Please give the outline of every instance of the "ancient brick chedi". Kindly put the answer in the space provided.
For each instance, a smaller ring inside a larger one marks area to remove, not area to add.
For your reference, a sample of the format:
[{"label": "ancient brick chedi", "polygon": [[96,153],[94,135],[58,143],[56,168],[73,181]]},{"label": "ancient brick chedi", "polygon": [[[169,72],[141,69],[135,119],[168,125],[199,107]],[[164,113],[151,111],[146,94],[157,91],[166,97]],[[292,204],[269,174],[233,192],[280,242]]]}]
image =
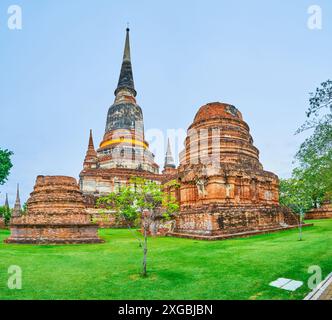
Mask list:
[{"label": "ancient brick chedi", "polygon": [[131,60],[131,56],[129,36],[129,30],[127,27],[123,59],[118,84],[114,93],[115,97],[114,103],[110,107],[107,114],[106,124],[104,136],[97,150],[95,148],[91,130],[87,150],[83,165],[83,169],[80,174],[80,188],[83,192],[85,203],[89,211],[101,227],[121,227],[122,224],[117,223],[112,213],[106,214],[102,219],[99,213],[100,210],[96,208],[96,201],[99,197],[104,196],[112,192],[117,192],[123,186],[127,186],[131,184],[130,180],[134,177],[140,177],[150,180],[159,182],[163,179],[159,172],[159,167],[154,160],[154,155],[149,149],[149,145],[144,136],[144,128],[143,113],[141,107],[137,104],[136,99],[137,93],[135,89]]},{"label": "ancient brick chedi", "polygon": [[108,111],[104,137],[97,150],[95,150],[91,131],[90,135],[88,149],[80,176],[80,187],[86,197],[88,206],[92,206],[98,197],[118,190],[121,186],[130,184],[130,178],[134,176],[140,176],[146,179],[160,181],[159,167],[154,160],[154,156],[149,150],[149,145],[144,136],[144,132],[143,113],[141,107],[137,104],[136,99],[137,93],[135,89],[132,69],[129,36],[129,30],[127,28],[123,60],[118,85],[115,91],[115,101]]},{"label": "ancient brick chedi", "polygon": [[35,243],[39,244],[84,243],[96,243],[101,242],[97,235],[97,225],[91,222],[91,216],[86,212],[82,194],[75,179],[70,177],[58,176],[38,176],[36,182],[34,189],[27,203],[27,213],[20,217],[16,216],[12,218],[10,223],[11,235],[6,241],[8,243]]},{"label": "ancient brick chedi", "polygon": [[173,190],[169,190],[178,196],[181,208],[173,235],[192,235],[219,236],[250,232],[255,233],[260,231],[286,228],[297,224],[297,218],[288,210],[279,206],[278,191],[278,178],[275,174],[263,170],[262,165],[259,161],[259,151],[253,144],[248,125],[243,121],[241,113],[232,105],[216,102],[201,107],[195,117],[193,124],[189,127],[184,150],[180,155],[180,165],[178,169],[177,177],[180,187],[177,193]]}]

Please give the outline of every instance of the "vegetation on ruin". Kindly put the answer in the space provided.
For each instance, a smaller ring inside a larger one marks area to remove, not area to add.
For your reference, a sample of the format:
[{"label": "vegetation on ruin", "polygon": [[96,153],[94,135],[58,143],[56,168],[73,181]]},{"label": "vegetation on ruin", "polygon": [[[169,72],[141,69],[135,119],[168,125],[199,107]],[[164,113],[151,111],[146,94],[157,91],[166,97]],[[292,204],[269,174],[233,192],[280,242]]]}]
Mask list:
[{"label": "vegetation on ruin", "polygon": [[2,185],[7,181],[10,171],[12,167],[11,157],[13,154],[12,152],[6,149],[7,150],[2,150],[0,147],[0,185]]},{"label": "vegetation on ruin", "polygon": [[179,208],[175,198],[163,192],[163,187],[154,181],[150,181],[139,177],[131,178],[131,186],[121,188],[118,192],[114,192],[105,197],[98,198],[98,205],[107,210],[114,210],[116,215],[119,220],[123,219],[127,222],[128,226],[135,225],[139,225],[142,227],[143,239],[136,237],[143,252],[142,276],[147,276],[147,264],[148,242],[148,235],[150,231],[150,227],[157,221],[166,221],[171,219],[171,216],[177,212]]},{"label": "vegetation on ruin", "polygon": [[[184,299],[302,299],[311,290],[306,286],[308,279],[313,275],[308,273],[308,267],[315,265],[321,266],[324,278],[331,270],[332,220],[313,221],[315,226],[304,228],[304,241],[298,241],[297,229],[271,234],[254,236],[246,238],[212,242],[168,237],[149,238],[149,277],[143,278],[138,274],[141,269],[141,253],[137,248],[137,243],[128,229],[108,229],[100,230],[100,235],[106,242],[102,244],[49,246],[19,245],[9,245],[1,242],[10,235],[8,230],[0,230],[0,299]],[[8,278],[8,267],[12,265],[21,266],[23,274],[22,290],[9,290],[6,286]],[[294,293],[269,286],[270,282],[280,277],[303,281],[304,285]]]},{"label": "vegetation on ruin", "polygon": [[298,166],[294,170],[291,178],[286,180],[282,180],[280,184],[280,203],[287,206],[293,206],[296,211],[307,211],[312,208],[317,208],[328,198],[332,198],[332,81],[329,80],[321,84],[311,96],[309,100],[309,107],[306,113],[307,117],[307,121],[297,132],[297,134],[310,130],[312,131],[311,135],[302,143],[299,150],[296,155],[296,159]]}]

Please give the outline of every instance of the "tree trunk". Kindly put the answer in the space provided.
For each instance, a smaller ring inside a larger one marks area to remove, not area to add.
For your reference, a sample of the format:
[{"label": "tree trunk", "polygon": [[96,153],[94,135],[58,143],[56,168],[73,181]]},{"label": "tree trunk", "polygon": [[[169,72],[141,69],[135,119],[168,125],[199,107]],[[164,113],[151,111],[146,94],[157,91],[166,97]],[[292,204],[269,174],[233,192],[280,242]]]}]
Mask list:
[{"label": "tree trunk", "polygon": [[304,215],[301,209],[300,216],[299,231],[299,241],[302,241],[302,232],[303,216]]},{"label": "tree trunk", "polygon": [[144,238],[143,255],[143,261],[142,276],[145,277],[147,276],[147,250],[148,252],[147,245],[147,227],[144,222],[143,224],[144,226]]}]

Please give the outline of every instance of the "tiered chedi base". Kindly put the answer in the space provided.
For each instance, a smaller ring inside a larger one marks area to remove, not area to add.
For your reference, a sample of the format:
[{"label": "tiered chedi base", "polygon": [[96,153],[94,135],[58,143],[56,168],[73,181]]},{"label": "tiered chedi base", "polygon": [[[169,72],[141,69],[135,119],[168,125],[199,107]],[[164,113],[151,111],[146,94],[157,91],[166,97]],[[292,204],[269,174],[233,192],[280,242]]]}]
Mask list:
[{"label": "tiered chedi base", "polygon": [[270,232],[297,227],[298,221],[296,215],[286,208],[277,205],[269,206],[260,205],[252,206],[234,206],[212,205],[207,205],[199,208],[183,210],[176,220],[176,229],[169,235],[178,236],[183,236],[195,238],[195,236],[200,236],[212,238],[227,238],[235,236],[242,236]]},{"label": "tiered chedi base", "polygon": [[5,242],[10,243],[43,244],[99,243],[103,241],[97,235],[98,226],[92,223],[90,215],[86,212],[82,194],[75,179],[70,177],[56,176],[38,176],[35,187],[27,203],[27,214],[19,218],[13,218],[10,225],[11,235]]},{"label": "tiered chedi base", "polygon": [[305,219],[307,220],[316,219],[332,219],[332,203],[329,201],[328,201],[324,203],[320,208],[314,209],[310,211],[305,215]]}]

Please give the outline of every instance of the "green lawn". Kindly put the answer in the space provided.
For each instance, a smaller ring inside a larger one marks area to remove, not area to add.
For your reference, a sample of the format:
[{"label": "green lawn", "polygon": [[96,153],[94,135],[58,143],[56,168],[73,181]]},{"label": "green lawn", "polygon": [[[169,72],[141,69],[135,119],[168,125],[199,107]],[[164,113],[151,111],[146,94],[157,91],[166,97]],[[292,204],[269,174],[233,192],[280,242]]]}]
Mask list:
[{"label": "green lawn", "polygon": [[[48,246],[14,245],[0,244],[0,299],[7,299],[301,299],[310,291],[306,285],[309,275],[307,271],[309,266],[318,265],[322,268],[324,277],[332,271],[332,220],[314,221],[315,226],[306,228],[304,232],[304,242],[297,241],[298,234],[296,230],[282,232],[266,235],[254,236],[250,238],[211,242],[172,238],[156,238],[149,241],[149,256],[148,261],[149,277],[144,279],[139,276],[141,261],[141,252],[135,239],[128,230],[101,230],[100,234],[105,240],[105,244],[86,245]],[[7,285],[7,270],[10,265],[19,265],[23,272],[23,290],[8,290]],[[284,277],[303,281],[305,285],[294,293],[271,287],[267,284],[279,277]],[[8,231],[0,230],[0,242],[10,235]]]}]

